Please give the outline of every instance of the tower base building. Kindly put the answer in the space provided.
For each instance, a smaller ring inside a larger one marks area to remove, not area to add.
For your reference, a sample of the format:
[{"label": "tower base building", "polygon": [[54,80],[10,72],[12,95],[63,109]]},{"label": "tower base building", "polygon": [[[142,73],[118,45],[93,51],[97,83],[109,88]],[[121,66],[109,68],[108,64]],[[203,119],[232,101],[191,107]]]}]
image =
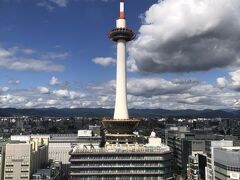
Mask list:
[{"label": "tower base building", "polygon": [[171,166],[172,158],[172,154],[168,146],[161,144],[161,138],[151,137],[150,136],[148,144],[106,144],[104,148],[90,146],[80,147],[73,149],[70,153],[71,156],[70,161],[70,179],[73,180],[129,180],[165,180],[172,179],[172,170]]}]

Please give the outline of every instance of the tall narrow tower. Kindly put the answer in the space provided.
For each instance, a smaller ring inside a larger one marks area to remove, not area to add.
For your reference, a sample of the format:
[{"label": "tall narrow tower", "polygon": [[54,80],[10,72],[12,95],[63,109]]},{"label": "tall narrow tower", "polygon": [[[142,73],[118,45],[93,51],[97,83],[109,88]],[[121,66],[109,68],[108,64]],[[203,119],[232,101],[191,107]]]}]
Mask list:
[{"label": "tall narrow tower", "polygon": [[116,84],[116,97],[115,106],[114,119],[129,119],[127,103],[127,96],[126,69],[126,42],[132,40],[135,36],[134,32],[131,30],[126,28],[126,21],[124,11],[124,0],[121,0],[120,5],[120,15],[116,22],[116,28],[112,31],[111,31],[109,36],[111,40],[116,41],[117,43],[117,63]]},{"label": "tall narrow tower", "polygon": [[135,34],[131,29],[127,28],[124,10],[124,0],[120,0],[120,15],[118,19],[116,21],[116,28],[113,29],[109,34],[109,38],[113,41],[117,43],[117,61],[116,84],[116,98],[115,105],[114,118],[110,120],[103,120],[102,122],[106,129],[112,134],[127,134],[131,133],[138,124],[139,120],[129,119],[129,118],[127,102],[127,89],[126,66],[126,43],[129,41],[133,40],[135,38]]}]

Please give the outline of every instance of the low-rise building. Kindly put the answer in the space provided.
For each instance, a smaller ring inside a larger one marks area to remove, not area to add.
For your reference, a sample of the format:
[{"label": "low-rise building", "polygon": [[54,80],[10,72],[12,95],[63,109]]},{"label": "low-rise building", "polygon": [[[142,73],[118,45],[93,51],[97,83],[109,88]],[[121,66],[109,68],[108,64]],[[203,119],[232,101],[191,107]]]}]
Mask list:
[{"label": "low-rise building", "polygon": [[60,180],[67,179],[63,177],[62,166],[61,162],[54,161],[56,162],[51,162],[50,167],[49,167],[45,169],[38,169],[37,172],[32,175],[32,180]]}]

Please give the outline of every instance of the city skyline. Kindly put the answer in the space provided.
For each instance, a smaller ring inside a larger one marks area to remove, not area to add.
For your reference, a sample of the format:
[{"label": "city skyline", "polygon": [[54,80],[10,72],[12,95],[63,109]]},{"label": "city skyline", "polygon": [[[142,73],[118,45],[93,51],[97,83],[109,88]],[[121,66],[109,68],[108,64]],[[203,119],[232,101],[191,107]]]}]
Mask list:
[{"label": "city skyline", "polygon": [[[114,27],[114,22],[117,18],[116,14],[119,10],[118,1],[94,0],[44,0],[39,2],[18,0],[14,1],[0,1],[0,35],[0,61],[1,75],[0,102],[3,107],[32,108],[49,107],[68,108],[83,107],[97,107],[114,108],[116,56],[115,47],[107,38],[107,32]],[[186,2],[182,0],[177,2],[173,0],[159,1],[151,0],[140,2],[127,1],[126,15],[131,28],[137,33],[137,38],[129,46],[127,65],[128,69],[128,94],[129,108],[202,109],[240,108],[239,92],[240,86],[239,55],[238,50],[239,31],[240,25],[239,16],[240,3],[235,0],[231,0],[226,3],[224,0],[210,2],[206,0],[199,2],[193,0]]]}]

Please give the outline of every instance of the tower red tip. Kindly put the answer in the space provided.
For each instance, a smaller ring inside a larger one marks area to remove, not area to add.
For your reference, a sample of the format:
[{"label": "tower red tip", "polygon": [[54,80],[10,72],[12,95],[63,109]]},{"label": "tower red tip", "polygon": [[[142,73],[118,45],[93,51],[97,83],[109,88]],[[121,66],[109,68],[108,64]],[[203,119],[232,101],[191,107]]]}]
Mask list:
[{"label": "tower red tip", "polygon": [[119,19],[124,19],[125,18],[124,11],[124,0],[120,0],[120,15]]}]

